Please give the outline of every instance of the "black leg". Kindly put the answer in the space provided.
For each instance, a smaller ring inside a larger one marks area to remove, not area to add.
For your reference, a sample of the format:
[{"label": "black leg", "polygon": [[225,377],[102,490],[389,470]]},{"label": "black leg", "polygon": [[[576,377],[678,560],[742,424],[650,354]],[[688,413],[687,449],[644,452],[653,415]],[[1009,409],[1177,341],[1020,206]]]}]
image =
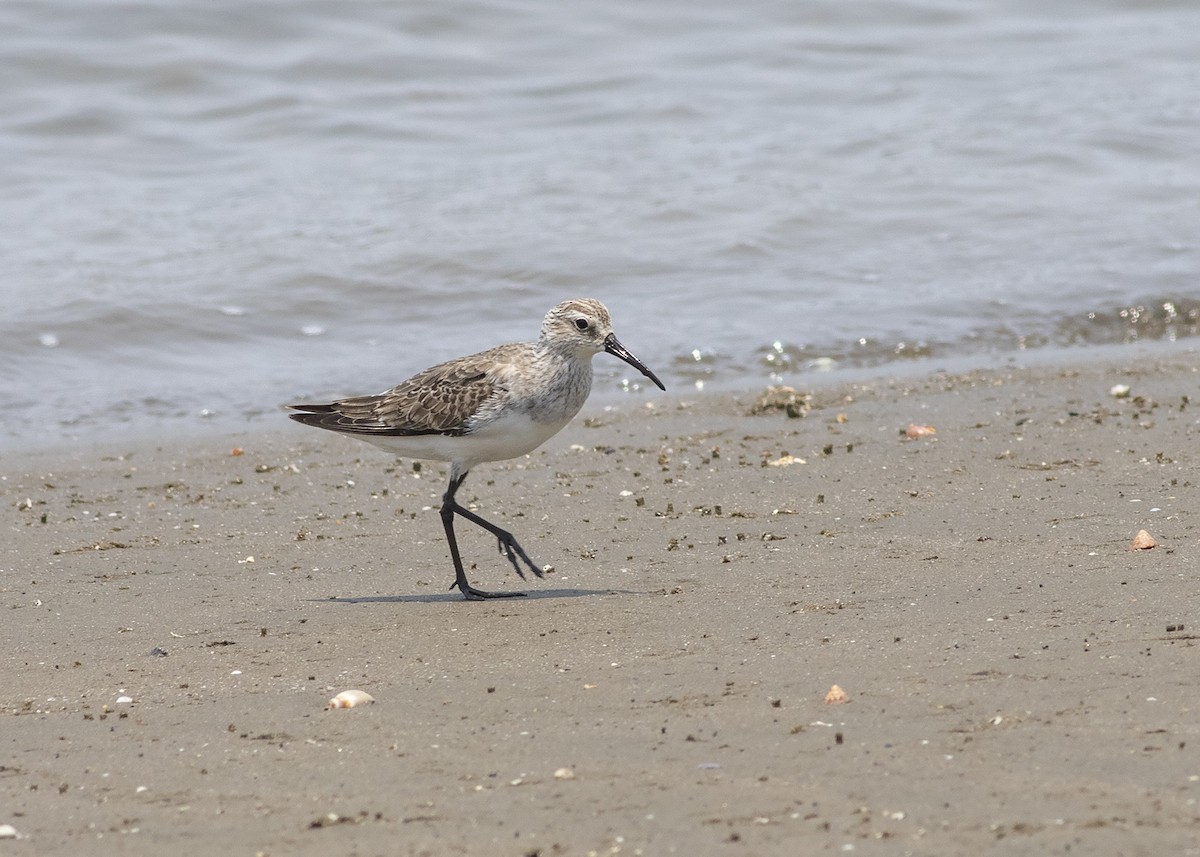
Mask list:
[{"label": "black leg", "polygon": [[499,551],[505,554],[516,572],[522,579],[526,579],[525,574],[518,562],[518,557],[523,561],[536,577],[540,578],[544,576],[543,571],[532,561],[512,534],[455,503],[454,512],[487,530],[497,537]]},{"label": "black leg", "polygon": [[489,598],[521,597],[523,592],[510,592],[500,593],[483,591],[472,587],[466,577],[453,527],[454,515],[458,514],[487,530],[497,537],[500,549],[507,557],[521,578],[525,576],[517,560],[518,555],[540,579],[544,573],[535,566],[523,549],[511,534],[457,504],[455,497],[457,491],[467,476],[465,472],[456,477],[452,476],[449,487],[443,498],[443,503],[440,512],[455,569],[456,579],[451,588],[457,587],[467,600],[479,600]]}]

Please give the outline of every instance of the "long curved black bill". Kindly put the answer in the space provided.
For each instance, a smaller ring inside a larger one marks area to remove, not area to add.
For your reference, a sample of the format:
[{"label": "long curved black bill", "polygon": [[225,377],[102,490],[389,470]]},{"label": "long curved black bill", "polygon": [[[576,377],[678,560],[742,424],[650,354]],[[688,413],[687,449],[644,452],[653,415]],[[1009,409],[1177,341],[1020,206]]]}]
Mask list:
[{"label": "long curved black bill", "polygon": [[622,360],[637,369],[656,384],[661,390],[666,391],[665,387],[656,375],[618,341],[614,334],[610,334],[605,338],[604,350]]}]

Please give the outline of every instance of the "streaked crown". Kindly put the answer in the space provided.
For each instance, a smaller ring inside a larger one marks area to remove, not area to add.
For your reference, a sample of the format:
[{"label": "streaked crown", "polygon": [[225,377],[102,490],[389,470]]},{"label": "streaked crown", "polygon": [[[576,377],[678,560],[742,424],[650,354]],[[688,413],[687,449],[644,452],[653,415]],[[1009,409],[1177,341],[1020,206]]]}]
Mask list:
[{"label": "streaked crown", "polygon": [[612,334],[611,318],[608,311],[602,303],[593,299],[572,299],[558,304],[547,313],[541,326],[541,342],[557,348],[593,354],[605,350],[605,339]]}]

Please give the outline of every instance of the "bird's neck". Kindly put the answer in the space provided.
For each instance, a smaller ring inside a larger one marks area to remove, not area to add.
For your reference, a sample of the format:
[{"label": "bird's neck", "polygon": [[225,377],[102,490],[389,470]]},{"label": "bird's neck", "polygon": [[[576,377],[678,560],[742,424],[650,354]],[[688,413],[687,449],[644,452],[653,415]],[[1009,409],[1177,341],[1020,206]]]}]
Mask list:
[{"label": "bird's neck", "polygon": [[548,365],[552,366],[550,378],[546,379],[538,397],[535,419],[548,421],[569,420],[582,406],[590,393],[593,379],[592,355],[587,353],[580,355],[570,352],[565,353],[560,349],[549,349],[555,358]]}]

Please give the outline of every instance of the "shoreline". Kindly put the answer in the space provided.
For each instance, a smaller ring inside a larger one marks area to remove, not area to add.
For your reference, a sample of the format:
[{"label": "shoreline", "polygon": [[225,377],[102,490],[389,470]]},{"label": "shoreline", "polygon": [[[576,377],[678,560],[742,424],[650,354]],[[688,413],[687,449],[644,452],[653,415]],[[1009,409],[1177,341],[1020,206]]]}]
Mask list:
[{"label": "shoreline", "polygon": [[[1160,339],[1101,345],[1041,347],[1003,352],[967,353],[901,359],[861,366],[838,366],[828,372],[816,369],[788,371],[780,382],[771,379],[764,365],[761,376],[745,372],[735,378],[714,380],[703,377],[703,371],[688,380],[687,373],[705,364],[674,366],[677,375],[668,385],[667,396],[688,398],[753,396],[775,383],[815,392],[873,383],[915,383],[933,374],[963,375],[980,371],[1044,371],[1096,364],[1116,365],[1145,361],[1180,361],[1200,359],[1200,340],[1192,337],[1173,342]],[[127,408],[116,425],[103,425],[95,415],[95,425],[81,424],[73,433],[62,426],[52,427],[54,434],[49,440],[44,433],[36,439],[26,435],[0,438],[0,468],[19,456],[50,454],[69,449],[101,449],[132,443],[139,446],[161,443],[164,436],[176,443],[202,443],[214,438],[278,431],[286,414],[286,402],[305,397],[298,385],[295,390],[280,393],[279,401],[253,413],[200,416],[129,416]],[[583,415],[605,408],[630,408],[645,402],[656,402],[660,391],[643,388],[635,397],[615,386],[595,385]],[[325,399],[364,392],[347,379],[345,388],[311,392],[307,397]],[[399,381],[406,370],[401,368],[394,380]],[[695,388],[695,381],[703,381],[703,389]]]},{"label": "shoreline", "polygon": [[[1185,853],[1198,847],[1200,779],[1195,693],[1195,557],[1200,540],[1198,360],[1187,352],[816,385],[808,416],[746,415],[758,393],[669,393],[609,411],[596,405],[528,458],[478,467],[460,498],[516,534],[535,561],[555,567],[543,580],[518,581],[486,536],[466,530],[459,536],[473,581],[484,588],[523,587],[528,598],[474,604],[445,589],[453,576],[436,511],[445,468],[397,461],[366,445],[297,428],[69,447],[0,459],[4,539],[0,569],[5,606],[3,823],[16,829],[12,854],[398,853],[814,853],[902,849],[935,853]],[[378,701],[355,710],[325,711],[326,700],[348,687],[366,690]],[[909,423],[935,426],[937,434],[911,441],[901,435]],[[1153,551],[1128,548],[1140,528],[1159,540]],[[825,704],[835,683],[849,701]]]}]

